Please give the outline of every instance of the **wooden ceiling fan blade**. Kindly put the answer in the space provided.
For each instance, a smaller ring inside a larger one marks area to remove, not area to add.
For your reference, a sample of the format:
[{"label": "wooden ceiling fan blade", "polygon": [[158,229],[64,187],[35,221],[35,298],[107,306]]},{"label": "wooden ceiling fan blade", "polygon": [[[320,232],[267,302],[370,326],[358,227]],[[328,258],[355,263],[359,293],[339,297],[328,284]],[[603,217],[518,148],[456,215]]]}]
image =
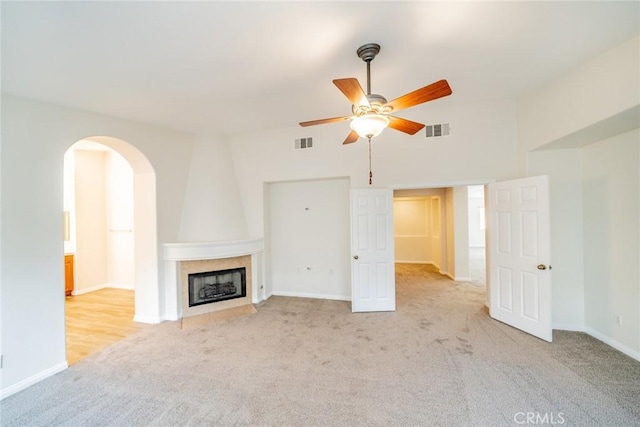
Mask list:
[{"label": "wooden ceiling fan blade", "polygon": [[338,117],[322,119],[309,121],[299,123],[300,126],[304,127],[322,124],[337,122],[347,120],[352,116],[340,116],[342,117]]},{"label": "wooden ceiling fan blade", "polygon": [[357,141],[359,137],[359,136],[356,131],[352,130],[345,140],[344,139],[343,145],[349,144]]},{"label": "wooden ceiling fan blade", "polygon": [[413,135],[426,126],[420,123],[397,117],[391,116],[386,116],[390,119],[389,126],[390,128],[412,135]]},{"label": "wooden ceiling fan blade", "polygon": [[354,106],[370,106],[370,105],[365,93],[362,88],[357,79],[353,78],[346,78],[342,79],[336,79],[332,81],[343,93],[351,102]]},{"label": "wooden ceiling fan blade", "polygon": [[384,107],[392,107],[392,111],[396,111],[407,108],[429,101],[453,94],[451,88],[446,80],[440,80],[436,82],[406,94],[387,103]]}]

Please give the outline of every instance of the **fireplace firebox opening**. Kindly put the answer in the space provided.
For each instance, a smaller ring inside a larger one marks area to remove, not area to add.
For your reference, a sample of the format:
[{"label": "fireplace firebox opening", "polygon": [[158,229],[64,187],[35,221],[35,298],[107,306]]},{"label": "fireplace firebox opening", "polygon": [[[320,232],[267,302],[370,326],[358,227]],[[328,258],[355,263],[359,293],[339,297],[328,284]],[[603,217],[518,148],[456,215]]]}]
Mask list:
[{"label": "fireplace firebox opening", "polygon": [[238,298],[246,297],[246,269],[245,267],[231,269],[188,274],[189,290],[188,288],[189,307],[218,302]]}]

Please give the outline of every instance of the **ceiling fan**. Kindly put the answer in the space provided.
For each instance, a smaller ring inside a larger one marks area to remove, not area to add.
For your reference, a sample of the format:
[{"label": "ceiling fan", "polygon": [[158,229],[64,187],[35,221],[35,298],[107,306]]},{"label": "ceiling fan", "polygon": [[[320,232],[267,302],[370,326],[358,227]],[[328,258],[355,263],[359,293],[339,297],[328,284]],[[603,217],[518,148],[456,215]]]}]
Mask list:
[{"label": "ceiling fan", "polygon": [[360,84],[356,78],[336,79],[332,81],[352,103],[352,115],[301,122],[300,126],[304,127],[328,123],[350,120],[351,131],[342,144],[349,144],[355,142],[360,137],[366,138],[370,142],[372,138],[378,135],[387,127],[412,135],[424,128],[424,124],[419,123],[391,115],[391,113],[453,94],[447,80],[440,80],[431,84],[399,97],[389,102],[381,95],[371,93],[370,70],[370,63],[380,51],[380,45],[373,43],[368,43],[357,49],[357,55],[367,64],[367,93],[365,94]]}]

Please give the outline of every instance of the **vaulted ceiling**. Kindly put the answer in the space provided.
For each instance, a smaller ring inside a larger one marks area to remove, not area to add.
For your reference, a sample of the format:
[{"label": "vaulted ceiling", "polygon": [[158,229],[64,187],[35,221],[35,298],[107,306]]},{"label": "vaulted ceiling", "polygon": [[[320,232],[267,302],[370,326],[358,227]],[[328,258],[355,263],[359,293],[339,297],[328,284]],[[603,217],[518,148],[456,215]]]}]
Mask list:
[{"label": "vaulted ceiling", "polygon": [[391,99],[445,77],[452,87],[454,95],[413,108],[403,116],[423,121],[430,108],[516,97],[532,91],[596,55],[640,33],[640,2],[299,2],[1,2],[2,41],[2,90],[8,93],[196,133],[230,134],[292,126],[301,121],[351,114],[348,100],[330,83],[334,78],[355,77],[365,86],[367,66],[355,55],[358,46],[372,42],[382,45],[381,52],[372,63],[372,91]]}]

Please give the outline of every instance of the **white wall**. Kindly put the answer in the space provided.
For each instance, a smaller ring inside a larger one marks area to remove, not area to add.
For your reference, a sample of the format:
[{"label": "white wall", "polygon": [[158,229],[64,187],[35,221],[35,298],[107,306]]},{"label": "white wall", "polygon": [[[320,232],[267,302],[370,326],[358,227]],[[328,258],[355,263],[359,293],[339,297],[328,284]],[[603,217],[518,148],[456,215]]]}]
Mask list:
[{"label": "white wall", "polygon": [[349,179],[318,180],[272,183],[268,185],[269,211],[269,237],[268,241],[271,275],[268,279],[270,294],[277,295],[351,300],[350,211]]},{"label": "white wall", "polygon": [[[388,128],[372,142],[373,186],[399,189],[441,187],[445,184],[486,182],[515,177],[517,170],[517,150],[514,102],[506,101],[458,106],[439,106],[435,100],[424,107],[408,110],[404,116],[412,120],[451,123],[452,134],[446,137],[426,139],[422,132],[411,137]],[[352,188],[368,188],[368,156],[366,140],[343,146],[342,142],[349,130],[345,122],[302,128],[293,124],[290,128],[238,135],[228,137],[250,235],[260,237],[264,235],[263,182],[270,182],[325,178],[345,176],[350,178]],[[294,151],[294,138],[314,137],[314,148]],[[292,118],[293,122],[309,118]]]},{"label": "white wall", "polygon": [[549,175],[549,193],[551,247],[552,283],[552,326],[557,329],[580,330],[584,328],[584,270],[583,253],[584,249],[582,207],[582,149],[564,149],[531,152],[529,159],[529,172],[530,176]]},{"label": "white wall", "polygon": [[484,214],[485,210],[484,199],[484,186],[476,185],[478,186],[468,186],[468,221],[469,243],[469,247],[485,247],[485,231]]},{"label": "white wall", "polygon": [[[635,130],[583,148],[584,247],[585,307],[585,321],[586,327],[640,354],[640,277],[637,263],[640,252],[640,164],[638,160],[640,149],[640,130]],[[615,320],[621,317],[621,325]]]},{"label": "white wall", "polygon": [[442,196],[430,196],[430,229],[432,262],[437,269],[443,274],[447,274],[452,264],[453,260],[449,257],[447,252],[449,243],[448,238],[453,235],[450,227],[449,219],[445,212],[447,207],[446,202]]},{"label": "white wall", "polygon": [[75,217],[75,154],[74,150],[67,150],[64,155],[63,186],[63,210],[68,212],[68,240],[64,240],[64,250],[65,254],[71,254],[75,253],[76,230]]},{"label": "white wall", "polygon": [[[638,144],[638,114],[640,106],[640,43],[636,37],[587,62],[546,86],[518,99],[519,158],[528,175],[548,174],[550,179],[553,286],[553,327],[583,330],[639,359],[640,323],[637,318],[639,310],[637,254],[638,236],[637,225],[628,227],[625,238],[621,240],[618,219],[634,224],[628,216],[637,208],[638,192],[637,186],[638,154],[618,140],[635,139],[632,143]],[[633,274],[618,264],[627,261],[626,255],[612,263],[608,255],[629,252],[634,260]],[[635,280],[635,286],[624,286],[619,280]],[[623,316],[623,325],[614,325],[617,314]],[[629,323],[624,318],[630,312],[634,309]],[[596,285],[594,274],[601,279]],[[597,255],[608,256],[601,260]],[[635,174],[628,168],[635,168]]]},{"label": "white wall", "polygon": [[[637,109],[640,90],[640,38],[636,37],[620,45],[587,62],[546,86],[518,99],[517,104],[517,114],[520,164],[522,172],[526,172],[527,153],[555,141],[562,148],[572,148],[565,145],[579,146],[627,131],[637,127],[637,114],[624,114],[630,110]],[[590,130],[576,139],[570,136],[585,129]],[[598,139],[587,140],[593,135],[601,135]],[[616,120],[617,116],[625,117],[621,120]],[[611,134],[603,136],[603,132]]]},{"label": "white wall", "polygon": [[75,184],[75,256],[75,279],[74,295],[92,291],[107,286],[129,289],[135,289],[133,218],[133,170],[124,158],[116,152],[106,147],[101,150],[71,149],[74,154]]},{"label": "white wall", "polygon": [[[449,261],[447,255],[447,225],[445,196],[446,192],[446,188],[416,188],[412,189],[406,189],[394,190],[394,199],[400,200],[421,199],[425,200],[426,229],[424,232],[428,236],[425,243],[426,262],[432,264],[437,267],[440,272],[446,274]],[[416,256],[411,254],[411,245],[407,246],[406,242],[401,242],[402,238],[394,240],[401,246],[395,248],[396,252],[396,259],[401,262],[398,253],[399,249],[403,258],[407,257]],[[403,217],[397,218],[394,211],[394,222],[401,221]]]},{"label": "white wall", "polygon": [[452,279],[455,277],[456,265],[455,249],[454,232],[455,234],[454,225],[454,198],[453,187],[447,187],[446,189],[444,203],[445,207],[446,229],[446,249],[447,267],[442,273],[449,275]]},{"label": "white wall", "polygon": [[468,193],[467,186],[457,186],[455,187],[447,187],[445,193],[446,243],[447,269],[441,272],[456,281],[471,281],[470,274],[469,249],[469,238],[468,199]]},{"label": "white wall", "polygon": [[521,165],[525,166],[527,155],[529,151],[560,139],[598,123],[601,123],[638,105],[638,93],[640,93],[640,77],[638,73],[638,65],[640,61],[640,38],[636,37],[620,45],[587,62],[546,86],[518,99],[518,131]]},{"label": "white wall", "polygon": [[105,153],[105,197],[107,237],[106,247],[107,267],[107,281],[109,286],[130,289],[135,289],[134,252],[134,214],[133,173],[132,168],[124,158],[112,149]]},{"label": "white wall", "polygon": [[424,264],[432,262],[430,226],[431,222],[431,204],[430,198],[424,197],[399,198],[394,197],[393,206],[394,204],[394,223],[395,261],[401,263],[420,263]]},{"label": "white wall", "polygon": [[[132,144],[145,155],[153,167],[157,194],[157,228],[155,221],[147,221],[157,232],[158,244],[177,241],[183,200],[191,158],[192,136],[147,125],[2,94],[2,187],[1,192],[2,216],[1,220],[2,238],[1,250],[2,310],[1,328],[4,363],[0,388],[4,397],[66,367],[64,324],[63,230],[62,226],[63,196],[62,185],[64,152],[74,143],[91,135],[115,136]],[[162,255],[158,245],[157,256],[144,262],[156,269],[153,281],[143,281],[144,292],[152,293],[147,306],[136,306],[136,312],[154,319],[162,315],[159,291],[163,290],[164,282],[157,259]]]},{"label": "white wall", "polygon": [[458,281],[470,281],[469,262],[469,240],[468,199],[468,191],[466,186],[457,186],[453,188],[453,225],[452,229],[453,239],[453,249],[455,260],[454,262],[455,268],[447,273]]},{"label": "white wall", "polygon": [[108,152],[93,150],[75,150],[75,157],[76,230],[76,252],[74,261],[75,273],[74,293],[78,294],[103,286],[108,280],[107,255],[107,232],[106,177],[105,160]]},{"label": "white wall", "polygon": [[180,232],[180,241],[190,242],[209,241],[240,240],[249,237],[238,189],[236,175],[233,163],[226,140],[219,136],[198,136],[195,142],[190,168],[188,185],[183,210]]},{"label": "white wall", "polygon": [[[438,105],[437,101],[407,111],[402,117],[423,122],[451,122],[452,134],[446,137],[426,139],[422,132],[412,137],[388,128],[372,142],[373,187],[401,189],[442,187],[453,183],[466,184],[513,178],[517,172],[516,110],[514,101],[499,100],[493,102],[455,106]],[[273,182],[311,180],[348,177],[352,188],[367,188],[369,172],[368,147],[364,140],[345,146],[342,142],[349,130],[345,122],[304,128],[294,125],[288,128],[230,136],[228,140],[247,223],[248,234],[254,237],[265,237],[268,233],[265,229],[265,205],[265,183]],[[440,254],[446,254],[446,237],[443,230],[446,225],[444,198],[438,198],[441,218]],[[311,149],[294,150],[294,139],[313,136],[315,146]],[[447,257],[432,251],[434,261],[443,271],[447,271]],[[280,273],[271,266],[267,255],[265,270],[266,277],[275,277]],[[308,118],[291,118],[294,123]],[[267,293],[271,285],[267,282]]]}]

